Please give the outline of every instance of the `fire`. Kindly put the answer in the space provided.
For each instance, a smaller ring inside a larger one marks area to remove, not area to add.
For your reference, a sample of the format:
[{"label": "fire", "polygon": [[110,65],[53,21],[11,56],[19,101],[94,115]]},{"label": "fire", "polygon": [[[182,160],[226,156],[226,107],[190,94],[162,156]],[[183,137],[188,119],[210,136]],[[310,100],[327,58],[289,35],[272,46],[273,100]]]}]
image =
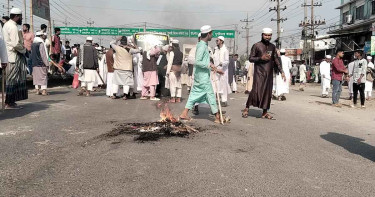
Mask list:
[{"label": "fire", "polygon": [[172,113],[169,108],[167,104],[165,103],[166,104],[161,104],[157,105],[161,108],[160,116],[161,118],[160,122],[177,122],[177,120]]}]

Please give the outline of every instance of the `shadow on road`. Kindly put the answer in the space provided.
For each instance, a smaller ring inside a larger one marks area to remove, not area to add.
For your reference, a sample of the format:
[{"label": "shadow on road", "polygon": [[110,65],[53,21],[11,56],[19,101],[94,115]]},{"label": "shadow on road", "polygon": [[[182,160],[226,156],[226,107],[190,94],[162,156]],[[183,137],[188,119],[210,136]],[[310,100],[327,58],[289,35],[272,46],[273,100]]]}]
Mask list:
[{"label": "shadow on road", "polygon": [[[325,105],[332,106],[332,104],[333,103],[329,102],[315,101],[317,104],[322,105],[322,104]],[[351,106],[347,104],[342,104],[341,102],[342,106],[349,107]]]},{"label": "shadow on road", "polygon": [[344,148],[351,153],[359,155],[365,158],[374,162],[375,162],[375,147],[370,145],[363,142],[365,140],[358,138],[342,134],[330,132],[324,135],[321,135],[321,138],[332,143],[342,147]]},{"label": "shadow on road", "polygon": [[3,120],[11,119],[25,116],[31,113],[45,110],[49,108],[49,104],[59,103],[64,101],[66,100],[47,100],[45,101],[38,102],[32,103],[30,103],[19,105],[24,108],[23,109],[17,110],[5,110],[5,112],[1,112],[0,115],[0,121]]}]

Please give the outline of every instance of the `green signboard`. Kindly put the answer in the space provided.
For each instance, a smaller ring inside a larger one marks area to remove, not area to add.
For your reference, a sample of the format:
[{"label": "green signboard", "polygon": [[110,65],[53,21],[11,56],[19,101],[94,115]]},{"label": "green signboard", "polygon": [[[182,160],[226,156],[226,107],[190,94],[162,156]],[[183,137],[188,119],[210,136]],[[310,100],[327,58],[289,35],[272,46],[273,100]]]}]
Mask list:
[{"label": "green signboard", "polygon": [[111,36],[115,36],[118,35],[118,28],[99,28],[98,31],[99,35]]},{"label": "green signboard", "polygon": [[145,30],[142,28],[118,28],[118,35],[125,36],[130,36],[134,35],[134,34],[139,32],[143,32]]},{"label": "green signboard", "polygon": [[70,35],[74,35],[79,34],[79,27],[60,27],[61,31],[61,34]]},{"label": "green signboard", "polygon": [[375,36],[371,36],[371,56],[374,56],[375,54]]},{"label": "green signboard", "polygon": [[[142,32],[145,30],[142,28],[113,28],[103,27],[105,28],[99,27],[60,27],[62,35],[76,35],[74,34],[83,35],[92,35],[115,36],[119,35],[124,36],[131,36],[138,32]],[[147,32],[150,32],[167,34],[171,37],[187,37],[196,38],[200,32],[200,30],[186,29],[146,29]],[[235,38],[235,30],[213,30],[213,37],[223,36],[226,38]]]},{"label": "green signboard", "polygon": [[80,27],[79,30],[80,34],[83,35],[99,35],[99,28],[93,27]]}]

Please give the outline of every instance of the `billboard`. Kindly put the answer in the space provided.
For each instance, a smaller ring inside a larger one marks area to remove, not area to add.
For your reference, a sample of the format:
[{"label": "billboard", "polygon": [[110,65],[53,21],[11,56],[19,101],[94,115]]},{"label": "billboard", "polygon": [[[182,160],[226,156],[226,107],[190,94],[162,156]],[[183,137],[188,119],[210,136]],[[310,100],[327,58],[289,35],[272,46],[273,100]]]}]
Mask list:
[{"label": "billboard", "polygon": [[34,15],[47,20],[50,20],[50,7],[49,0],[32,0],[32,7],[33,15]]}]

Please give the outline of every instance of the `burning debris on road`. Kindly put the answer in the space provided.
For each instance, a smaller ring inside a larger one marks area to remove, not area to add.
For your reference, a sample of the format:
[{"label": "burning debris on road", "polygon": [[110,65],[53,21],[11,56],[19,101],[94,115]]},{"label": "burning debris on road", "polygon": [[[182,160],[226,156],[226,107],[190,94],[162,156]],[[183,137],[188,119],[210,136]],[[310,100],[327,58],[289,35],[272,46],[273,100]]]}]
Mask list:
[{"label": "burning debris on road", "polygon": [[161,122],[139,123],[127,123],[119,125],[119,126],[103,136],[103,137],[108,138],[116,137],[120,135],[137,135],[133,140],[143,142],[150,141],[156,141],[161,138],[176,137],[186,137],[191,134],[199,132],[198,130],[178,121],[173,122],[168,120],[168,121]]},{"label": "burning debris on road", "polygon": [[198,133],[199,130],[185,124],[174,117],[168,106],[166,102],[161,102],[157,104],[157,108],[161,110],[160,115],[161,120],[157,122],[139,123],[128,123],[120,124],[110,132],[101,135],[96,138],[101,140],[114,138],[118,136],[125,135],[133,135],[135,141],[143,142],[152,141],[156,141],[162,138],[177,137],[186,137],[193,133]]}]

